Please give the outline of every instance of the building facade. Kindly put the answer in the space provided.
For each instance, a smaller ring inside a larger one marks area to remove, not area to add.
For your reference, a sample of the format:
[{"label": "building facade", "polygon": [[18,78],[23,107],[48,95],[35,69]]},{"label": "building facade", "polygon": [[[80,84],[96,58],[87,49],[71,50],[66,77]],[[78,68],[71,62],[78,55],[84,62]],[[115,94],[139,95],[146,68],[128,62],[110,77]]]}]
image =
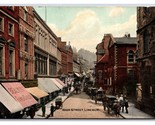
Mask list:
[{"label": "building facade", "polygon": [[33,7],[27,6],[20,6],[19,9],[19,33],[20,49],[20,70],[18,72],[18,79],[23,80],[33,80],[34,78],[34,58],[34,39],[35,35],[34,28],[34,20],[33,11]]},{"label": "building facade", "polygon": [[73,53],[72,48],[69,42],[69,45],[66,45],[67,57],[67,74],[72,74],[73,72]]},{"label": "building facade", "polygon": [[9,6],[1,6],[0,9],[0,81],[16,81],[17,79],[17,73],[20,67],[19,60],[19,34],[19,16],[18,18],[19,11],[19,7]]},{"label": "building facade", "polygon": [[97,49],[96,56],[97,54],[97,59],[95,68],[96,80],[95,82],[97,87],[101,87],[105,90],[107,90],[108,85],[107,82],[107,76],[108,78],[107,74],[108,76],[107,72],[108,64],[109,53],[108,46],[111,40],[111,35],[109,34],[105,34],[103,38],[101,43],[98,44],[96,48]]},{"label": "building facade", "polygon": [[34,45],[35,63],[35,75],[39,77],[47,77],[45,76],[51,77],[55,77],[57,74],[57,37],[53,32],[42,19],[37,13],[38,12],[34,11],[34,18],[35,38]]},{"label": "building facade", "polygon": [[139,76],[139,84],[141,87],[142,91],[141,96],[142,94],[141,100],[138,100],[139,106],[142,110],[151,114],[154,115],[155,107],[154,109],[155,103],[155,62],[155,34],[154,36],[155,29],[154,23],[155,25],[155,7],[138,7],[137,10],[137,27],[138,45],[138,53],[137,51],[138,59],[137,57]]},{"label": "building facade", "polygon": [[137,41],[136,37],[130,37],[129,33],[128,36],[126,36],[118,38],[114,38],[114,41],[111,42],[109,46],[109,61],[107,71],[108,74],[107,83],[108,84],[112,87],[110,91],[111,92],[115,94],[119,94],[122,93],[129,96],[129,94],[132,95],[134,95],[136,91],[137,75],[137,68],[136,57]]}]

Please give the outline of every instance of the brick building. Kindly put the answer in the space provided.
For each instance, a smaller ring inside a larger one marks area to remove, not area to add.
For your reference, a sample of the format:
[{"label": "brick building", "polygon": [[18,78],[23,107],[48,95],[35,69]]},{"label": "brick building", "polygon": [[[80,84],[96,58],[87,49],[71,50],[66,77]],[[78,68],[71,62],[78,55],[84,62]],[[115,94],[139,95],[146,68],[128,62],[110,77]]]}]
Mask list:
[{"label": "brick building", "polygon": [[33,7],[27,6],[19,6],[19,32],[20,48],[20,70],[18,72],[18,79],[23,80],[33,80],[34,78],[34,46],[34,39],[35,35],[34,30],[34,20],[33,11]]},{"label": "brick building", "polygon": [[67,57],[67,72],[68,74],[72,74],[73,72],[73,53],[72,48],[70,44],[70,42],[67,46],[66,44]]},{"label": "brick building", "polygon": [[[135,63],[136,57],[136,47],[137,43],[136,38],[130,37],[130,35],[118,38],[114,38],[111,34],[105,34],[103,39],[101,43],[98,44],[97,49],[97,60],[95,68],[96,70],[96,86],[100,87],[100,86],[107,91],[107,93],[113,94],[125,92],[127,91],[126,88],[128,88],[128,90],[130,86],[129,83],[129,79],[128,81],[129,76],[136,76],[136,78],[134,80],[136,80],[137,77],[137,73],[136,62]],[[136,86],[136,81],[133,82]],[[124,89],[125,87],[125,91]]]},{"label": "brick building", "polygon": [[103,38],[101,43],[98,44],[96,48],[97,50],[96,54],[97,56],[96,67],[95,65],[96,72],[95,70],[96,74],[96,85],[97,87],[101,87],[106,90],[107,90],[107,73],[109,53],[108,47],[109,43],[111,40],[111,35],[109,34],[105,34]]},{"label": "brick building", "polygon": [[154,36],[155,30],[155,7],[138,7],[137,10],[137,27],[138,45],[138,59],[137,57],[139,76],[139,85],[140,85],[142,89],[141,94],[142,96],[138,102],[140,104],[140,108],[144,111],[154,115],[155,107],[155,66],[155,34]]},{"label": "brick building", "polygon": [[119,93],[117,94],[123,93],[128,95],[131,94],[135,94],[136,85],[137,81],[137,72],[136,57],[136,53],[137,41],[136,37],[130,37],[130,35],[128,34],[123,37],[115,38],[114,39],[109,45],[109,60],[107,72],[108,72],[107,84],[108,84],[112,86],[111,91],[113,93]]},{"label": "brick building", "polygon": [[0,9],[0,81],[16,81],[17,79],[17,73],[20,67],[19,60],[19,24],[19,16],[18,18],[19,11],[19,7],[7,6],[1,6]]},{"label": "brick building", "polygon": [[60,49],[61,53],[61,66],[62,66],[61,70],[61,74],[66,75],[67,75],[67,52],[65,46],[66,46],[66,42],[61,41],[61,39],[59,36],[58,41],[58,48]]}]

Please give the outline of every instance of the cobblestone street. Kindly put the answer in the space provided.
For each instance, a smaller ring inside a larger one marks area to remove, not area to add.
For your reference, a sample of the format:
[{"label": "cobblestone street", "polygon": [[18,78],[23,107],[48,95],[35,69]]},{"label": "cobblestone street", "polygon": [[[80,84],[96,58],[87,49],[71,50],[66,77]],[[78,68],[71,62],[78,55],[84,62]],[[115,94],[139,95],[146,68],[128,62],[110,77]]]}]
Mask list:
[{"label": "cobblestone street", "polygon": [[79,118],[83,119],[84,118],[88,118],[86,119],[91,118],[117,118],[115,117],[110,115],[103,111],[103,108],[101,104],[100,103],[96,104],[95,105],[94,101],[89,98],[89,96],[87,96],[83,91],[81,94],[77,94],[73,93],[63,104],[63,108],[61,108],[55,111],[54,115],[55,116],[51,118],[72,118],[74,119]]}]

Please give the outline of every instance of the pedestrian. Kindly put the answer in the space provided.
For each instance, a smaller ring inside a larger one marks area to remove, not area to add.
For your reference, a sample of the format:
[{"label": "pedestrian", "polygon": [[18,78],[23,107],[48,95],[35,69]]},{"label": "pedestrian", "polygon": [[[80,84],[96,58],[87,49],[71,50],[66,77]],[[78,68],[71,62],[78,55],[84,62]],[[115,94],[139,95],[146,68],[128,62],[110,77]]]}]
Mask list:
[{"label": "pedestrian", "polygon": [[54,103],[51,103],[50,112],[50,116],[53,117],[55,109],[54,105],[52,104]]},{"label": "pedestrian", "polygon": [[29,116],[30,114],[31,119],[33,119],[35,115],[35,108],[33,107],[31,107],[29,111]]},{"label": "pedestrian", "polygon": [[118,101],[121,107],[123,113],[124,111],[124,99],[122,93],[121,95],[118,99]]},{"label": "pedestrian", "polygon": [[28,118],[27,117],[27,115],[25,111],[22,117],[24,119]]},{"label": "pedestrian", "polygon": [[129,100],[125,99],[125,107],[126,113],[128,113],[128,109],[129,105],[128,106],[128,101]]},{"label": "pedestrian", "polygon": [[43,103],[42,108],[42,117],[45,117],[46,107]]}]

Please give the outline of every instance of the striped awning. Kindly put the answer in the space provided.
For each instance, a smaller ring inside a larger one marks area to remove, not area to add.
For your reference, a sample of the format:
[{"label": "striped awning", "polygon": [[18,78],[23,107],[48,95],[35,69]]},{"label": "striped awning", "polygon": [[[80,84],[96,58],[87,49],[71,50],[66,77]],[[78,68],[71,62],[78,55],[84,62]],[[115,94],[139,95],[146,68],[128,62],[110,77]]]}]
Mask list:
[{"label": "striped awning", "polygon": [[14,113],[20,111],[24,109],[24,107],[22,107],[22,105],[11,96],[5,89],[5,88],[0,85],[0,102],[12,113]]},{"label": "striped awning", "polygon": [[55,85],[61,89],[64,87],[64,86],[59,83],[55,78],[51,78],[51,80]]},{"label": "striped awning", "polygon": [[51,93],[59,90],[61,89],[57,87],[50,79],[51,78],[38,78],[38,87],[44,91],[48,93]]},{"label": "striped awning", "polygon": [[37,103],[37,102],[26,89],[21,83],[17,82],[11,82],[9,83],[2,83],[3,87],[8,91],[10,95],[13,95],[11,96],[15,98],[14,99],[20,103],[24,108],[29,107]]},{"label": "striped awning", "polygon": [[46,92],[42,90],[37,87],[29,87],[31,88],[26,88],[26,90],[34,96],[39,99],[43,97],[48,96],[48,92],[47,94]]}]

